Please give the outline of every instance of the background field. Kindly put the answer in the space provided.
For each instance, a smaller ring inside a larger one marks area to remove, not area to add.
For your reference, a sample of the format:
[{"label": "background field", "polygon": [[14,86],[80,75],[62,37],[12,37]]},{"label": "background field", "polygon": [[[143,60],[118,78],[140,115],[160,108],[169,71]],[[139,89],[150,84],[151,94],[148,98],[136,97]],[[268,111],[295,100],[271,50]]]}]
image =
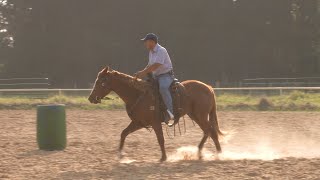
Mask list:
[{"label": "background field", "polygon": [[[295,91],[290,93],[282,95],[266,95],[256,94],[246,95],[234,93],[225,93],[217,95],[217,103],[219,110],[244,110],[275,111],[320,111],[320,93],[306,93],[299,91]],[[121,99],[120,99],[114,94],[110,94],[106,100],[103,100],[103,103],[98,105],[90,104],[87,99],[87,96],[75,96],[59,95],[51,96],[44,98],[36,98],[24,96],[4,96],[0,97],[0,109],[30,109],[34,108],[40,104],[66,104],[68,108],[73,109],[104,109],[109,110],[120,109],[124,109],[124,105]]]}]

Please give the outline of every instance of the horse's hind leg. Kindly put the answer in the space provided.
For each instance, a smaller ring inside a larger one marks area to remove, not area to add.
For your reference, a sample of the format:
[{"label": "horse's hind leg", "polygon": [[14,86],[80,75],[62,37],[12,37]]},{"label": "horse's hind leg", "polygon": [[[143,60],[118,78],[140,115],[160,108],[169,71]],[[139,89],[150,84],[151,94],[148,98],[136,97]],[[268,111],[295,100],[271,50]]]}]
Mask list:
[{"label": "horse's hind leg", "polygon": [[[204,130],[204,134],[203,137],[200,142],[198,146],[198,158],[201,159],[202,159],[202,150],[206,141],[208,138],[208,132],[207,134]],[[197,124],[201,123],[200,122],[196,120],[195,116],[191,115],[193,114],[188,114],[188,115],[192,120],[196,121]]]},{"label": "horse's hind leg", "polygon": [[216,147],[217,153],[221,153],[222,149],[221,151],[221,146],[219,141],[219,137],[217,132],[215,128],[213,127],[211,127],[211,137]]},{"label": "horse's hind leg", "polygon": [[[209,136],[212,138],[214,143],[216,147],[217,152],[220,153],[221,151],[221,147],[218,138],[218,134],[215,129],[215,128],[211,126],[211,124],[208,120],[208,115],[205,113],[199,113],[195,118],[196,123],[198,124],[203,131],[204,133],[204,137],[202,139],[199,145],[199,146],[203,143],[204,144],[205,141],[207,137]],[[201,152],[202,148],[201,149],[199,148],[199,152],[200,150]],[[203,144],[202,146],[203,148]]]},{"label": "horse's hind leg", "polygon": [[210,122],[206,120],[204,123],[203,121],[204,127],[201,129],[204,130],[204,133],[208,133],[208,134],[212,139],[215,145],[217,152],[217,153],[221,153],[222,149],[221,151],[221,145],[220,145],[218,133],[216,129],[214,128],[216,127],[211,126],[211,123]]},{"label": "horse's hind leg", "polygon": [[202,150],[204,146],[204,144],[206,141],[208,137],[209,136],[205,133],[203,136],[203,137],[198,146],[198,158],[201,159],[202,159]]},{"label": "horse's hind leg", "polygon": [[124,144],[126,138],[129,134],[134,132],[142,128],[142,126],[141,126],[136,123],[135,123],[132,121],[128,126],[128,127],[123,130],[121,134],[120,144],[119,149],[119,155],[121,159],[122,157],[122,152]]}]

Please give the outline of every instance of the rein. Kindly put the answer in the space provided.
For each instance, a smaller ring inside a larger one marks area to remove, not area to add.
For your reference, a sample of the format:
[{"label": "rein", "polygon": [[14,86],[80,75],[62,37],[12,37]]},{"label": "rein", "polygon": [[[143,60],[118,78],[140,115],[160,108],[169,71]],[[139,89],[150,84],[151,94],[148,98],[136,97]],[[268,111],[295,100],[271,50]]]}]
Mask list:
[{"label": "rein", "polygon": [[128,114],[131,119],[131,117],[133,112],[135,108],[140,101],[144,96],[146,93],[145,91],[144,93],[142,93],[131,107],[128,111]]}]

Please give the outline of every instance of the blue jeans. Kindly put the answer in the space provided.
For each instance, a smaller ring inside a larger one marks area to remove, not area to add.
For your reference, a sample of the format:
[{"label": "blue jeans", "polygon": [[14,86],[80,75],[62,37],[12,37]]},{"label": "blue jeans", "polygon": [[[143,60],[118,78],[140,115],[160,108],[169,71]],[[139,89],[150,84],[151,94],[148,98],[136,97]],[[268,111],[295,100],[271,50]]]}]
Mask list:
[{"label": "blue jeans", "polygon": [[168,74],[164,74],[157,76],[157,77],[159,84],[159,90],[165,104],[168,110],[172,113],[173,113],[173,106],[171,94],[170,90],[170,86],[174,79],[172,75]]}]

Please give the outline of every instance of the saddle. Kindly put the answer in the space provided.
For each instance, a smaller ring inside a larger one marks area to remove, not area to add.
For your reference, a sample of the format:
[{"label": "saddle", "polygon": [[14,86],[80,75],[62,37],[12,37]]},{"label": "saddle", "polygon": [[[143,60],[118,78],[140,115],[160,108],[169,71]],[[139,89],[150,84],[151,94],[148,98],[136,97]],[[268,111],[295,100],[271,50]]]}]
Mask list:
[{"label": "saddle", "polygon": [[[185,87],[180,83],[178,79],[175,78],[171,84],[169,88],[169,89],[171,93],[173,108],[174,122],[171,126],[172,126],[178,123],[180,119],[180,117],[184,115],[185,113],[184,107],[187,96],[186,94]],[[155,106],[157,110],[158,108],[158,112],[156,111],[158,117],[163,121],[164,121],[167,115],[167,108],[160,93],[159,88],[159,84],[157,80],[155,78],[151,77],[151,81],[153,92],[155,99]],[[149,75],[149,79],[150,81],[150,77]]]}]

